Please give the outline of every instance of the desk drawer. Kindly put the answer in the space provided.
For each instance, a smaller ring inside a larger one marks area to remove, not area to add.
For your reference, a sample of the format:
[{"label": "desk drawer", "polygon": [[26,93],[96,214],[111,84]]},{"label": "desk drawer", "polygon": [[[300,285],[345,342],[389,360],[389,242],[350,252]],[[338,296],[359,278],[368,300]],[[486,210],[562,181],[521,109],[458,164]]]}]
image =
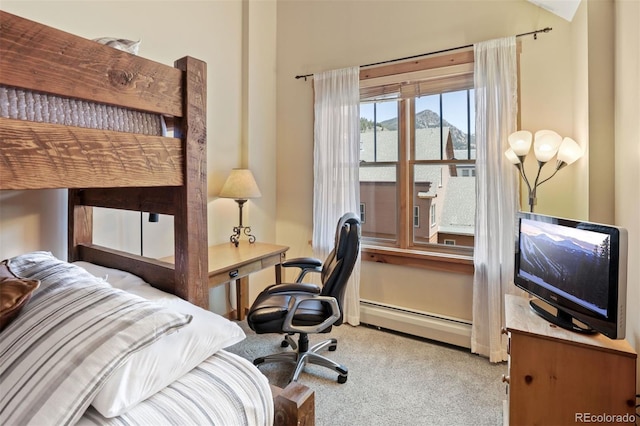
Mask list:
[{"label": "desk drawer", "polygon": [[247,276],[264,268],[262,263],[259,259],[255,261],[251,262],[233,269],[220,270],[213,274],[209,275],[208,284],[210,288],[236,280]]},{"label": "desk drawer", "polygon": [[[261,270],[265,268],[261,261],[257,261],[241,266],[238,268],[229,272],[230,279],[236,279],[244,277],[253,273]],[[235,274],[236,276],[232,278],[231,277],[232,274]]]}]

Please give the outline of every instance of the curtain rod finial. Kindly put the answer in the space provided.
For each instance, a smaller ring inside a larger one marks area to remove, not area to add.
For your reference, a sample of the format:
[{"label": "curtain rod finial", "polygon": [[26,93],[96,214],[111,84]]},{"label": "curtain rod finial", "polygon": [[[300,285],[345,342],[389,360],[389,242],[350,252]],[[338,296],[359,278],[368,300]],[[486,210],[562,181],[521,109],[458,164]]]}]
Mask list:
[{"label": "curtain rod finial", "polygon": [[537,40],[538,37],[537,36],[538,32],[542,32],[547,33],[551,31],[553,29],[550,27],[545,27],[544,29],[537,31],[533,32],[533,36],[534,40]]}]

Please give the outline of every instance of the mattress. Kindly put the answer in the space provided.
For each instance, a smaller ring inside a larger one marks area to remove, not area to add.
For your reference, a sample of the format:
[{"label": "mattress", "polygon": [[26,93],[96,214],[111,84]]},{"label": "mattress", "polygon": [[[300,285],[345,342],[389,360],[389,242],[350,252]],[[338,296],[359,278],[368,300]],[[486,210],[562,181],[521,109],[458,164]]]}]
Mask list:
[{"label": "mattress", "polygon": [[165,122],[160,115],[154,114],[118,107],[30,91],[23,89],[0,85],[0,117],[69,126],[160,136],[166,134]]}]

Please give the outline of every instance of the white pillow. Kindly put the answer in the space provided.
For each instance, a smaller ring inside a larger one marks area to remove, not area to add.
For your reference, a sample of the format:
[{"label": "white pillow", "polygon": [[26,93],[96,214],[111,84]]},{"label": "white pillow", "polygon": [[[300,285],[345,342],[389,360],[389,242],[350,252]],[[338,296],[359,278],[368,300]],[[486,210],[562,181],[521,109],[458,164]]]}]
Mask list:
[{"label": "white pillow", "polygon": [[177,332],[167,336],[144,349],[132,355],[127,362],[112,375],[94,399],[92,405],[104,416],[109,418],[120,415],[141,401],[151,396],[184,375],[218,350],[232,345],[241,341],[246,337],[242,329],[235,323],[219,315],[203,309],[175,296],[154,288],[135,275],[122,271],[107,268],[84,262],[74,263],[82,267],[95,276],[102,278],[115,287],[137,295],[180,313],[192,315],[192,322]]},{"label": "white pillow", "polygon": [[192,318],[111,286],[79,267],[57,259],[51,253],[39,251],[8,259],[7,266],[11,274],[39,281],[40,285],[17,318],[2,331],[0,338],[0,424],[67,425],[75,424],[113,373],[135,353],[189,324]]}]

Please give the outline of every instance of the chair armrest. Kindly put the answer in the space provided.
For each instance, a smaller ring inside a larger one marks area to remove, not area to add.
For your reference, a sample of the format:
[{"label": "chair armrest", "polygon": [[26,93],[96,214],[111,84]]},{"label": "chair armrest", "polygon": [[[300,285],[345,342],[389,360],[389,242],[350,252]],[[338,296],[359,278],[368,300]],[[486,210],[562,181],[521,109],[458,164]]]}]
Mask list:
[{"label": "chair armrest", "polygon": [[322,261],[316,258],[306,257],[299,257],[285,260],[282,264],[283,267],[297,267],[301,268],[318,267],[322,267]]},{"label": "chair armrest", "polygon": [[282,263],[282,267],[295,267],[300,268],[300,272],[298,276],[295,281],[297,283],[301,283],[305,275],[310,272],[322,272],[322,261],[316,258],[306,257],[299,257],[295,258],[286,260]]},{"label": "chair armrest", "polygon": [[[320,296],[300,294],[288,294],[291,298],[289,303],[287,315],[284,320],[282,330],[288,333],[318,333],[335,323],[340,317],[340,309],[336,298],[329,296]],[[331,316],[326,319],[320,324],[312,326],[294,326],[292,322],[296,311],[301,304],[308,300],[327,302],[331,308]]]},{"label": "chair armrest", "polygon": [[270,286],[267,290],[269,294],[274,294],[286,292],[298,292],[314,294],[318,294],[321,292],[321,288],[317,285],[308,283],[283,283]]}]

